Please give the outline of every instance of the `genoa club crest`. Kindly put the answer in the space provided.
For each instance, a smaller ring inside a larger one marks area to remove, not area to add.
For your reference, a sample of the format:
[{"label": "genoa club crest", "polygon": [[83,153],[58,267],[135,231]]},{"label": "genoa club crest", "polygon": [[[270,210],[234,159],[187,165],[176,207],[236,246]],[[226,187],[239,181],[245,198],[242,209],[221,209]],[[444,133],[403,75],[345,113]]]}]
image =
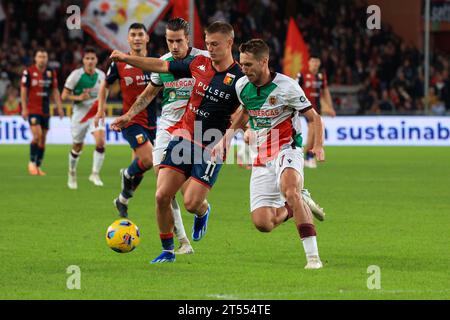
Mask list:
[{"label": "genoa club crest", "polygon": [[136,139],[138,144],[141,144],[145,142],[145,139],[143,134],[138,134],[137,136],[136,134]]},{"label": "genoa club crest", "polygon": [[223,81],[224,84],[230,86],[232,85],[235,79],[235,75],[230,73],[227,73]]}]

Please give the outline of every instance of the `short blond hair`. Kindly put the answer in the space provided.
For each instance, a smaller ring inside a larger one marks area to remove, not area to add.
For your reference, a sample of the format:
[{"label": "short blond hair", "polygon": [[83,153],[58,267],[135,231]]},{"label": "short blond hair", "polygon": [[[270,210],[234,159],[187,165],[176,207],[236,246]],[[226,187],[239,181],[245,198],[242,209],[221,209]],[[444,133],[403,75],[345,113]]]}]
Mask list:
[{"label": "short blond hair", "polygon": [[205,29],[205,33],[210,34],[217,33],[221,33],[229,36],[234,39],[234,30],[232,26],[228,23],[223,21],[217,21],[212,23]]}]

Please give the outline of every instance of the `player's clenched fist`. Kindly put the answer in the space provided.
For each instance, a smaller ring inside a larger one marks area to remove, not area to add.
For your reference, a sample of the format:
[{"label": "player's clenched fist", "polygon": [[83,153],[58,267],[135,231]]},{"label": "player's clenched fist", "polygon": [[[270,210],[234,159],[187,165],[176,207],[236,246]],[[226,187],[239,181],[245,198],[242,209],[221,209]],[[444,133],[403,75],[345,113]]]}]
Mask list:
[{"label": "player's clenched fist", "polygon": [[116,62],[120,62],[125,60],[125,58],[127,55],[120,51],[116,50],[115,50],[111,53],[110,58],[110,59]]}]

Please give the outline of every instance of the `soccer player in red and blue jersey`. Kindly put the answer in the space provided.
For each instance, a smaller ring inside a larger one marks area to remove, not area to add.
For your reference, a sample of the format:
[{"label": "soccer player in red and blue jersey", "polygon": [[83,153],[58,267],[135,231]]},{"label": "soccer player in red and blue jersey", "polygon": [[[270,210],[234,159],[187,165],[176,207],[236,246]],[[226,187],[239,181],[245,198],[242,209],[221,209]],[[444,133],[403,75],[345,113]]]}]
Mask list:
[{"label": "soccer player in red and blue jersey", "polygon": [[[321,61],[319,55],[315,53],[312,53],[308,61],[308,72],[298,74],[298,80],[299,84],[304,91],[306,96],[318,114],[325,114],[334,117],[336,113],[333,107],[331,96],[328,86],[326,74],[320,71]],[[314,145],[315,136],[312,124],[308,123],[308,135],[305,148],[306,152],[305,159],[305,167],[316,168],[317,166],[314,153],[311,151]]]},{"label": "soccer player in red and blue jersey", "polygon": [[50,100],[52,97],[56,104],[58,113],[61,118],[64,117],[58,85],[57,76],[55,71],[48,68],[48,54],[45,49],[39,48],[35,54],[35,64],[23,71],[21,86],[21,94],[22,116],[24,119],[29,121],[32,138],[30,146],[30,161],[28,166],[28,170],[31,175],[46,175],[40,168],[44,157],[46,138],[49,129],[50,107]]},{"label": "soccer player in red and blue jersey", "polygon": [[[187,210],[195,215],[192,237],[194,241],[199,241],[207,232],[207,223],[211,209],[206,199],[207,195],[217,179],[221,164],[211,161],[211,149],[221,138],[230,124],[232,116],[240,105],[235,89],[236,81],[243,76],[240,66],[234,61],[231,50],[233,45],[234,33],[232,26],[224,22],[214,22],[205,31],[205,41],[210,57],[197,56],[191,60],[171,61],[127,55],[115,50],[110,57],[115,61],[122,61],[148,71],[163,73],[171,73],[178,77],[185,76],[196,80],[185,112],[183,116],[180,128],[173,133],[174,137],[167,147],[165,156],[160,166],[160,171],[157,181],[156,204],[157,217],[163,251],[152,263],[175,262],[173,234],[174,224],[171,208],[171,201],[183,184],[188,181],[184,194],[184,203]],[[119,131],[122,127],[122,123],[118,122],[111,125],[112,129]]]},{"label": "soccer player in red and blue jersey", "polygon": [[[144,173],[153,167],[153,160],[152,156],[154,139],[156,134],[156,119],[155,104],[152,102],[130,122],[122,130],[123,137],[127,140],[134,152],[134,159],[127,169],[121,169],[122,189],[117,199],[114,199],[114,204],[118,210],[121,217],[128,217],[128,202],[143,179]],[[123,113],[126,113],[147,86],[151,78],[151,74],[124,62],[112,62],[106,75],[106,79],[100,88],[99,97],[99,104],[98,111],[94,120],[95,125],[98,126],[99,121],[104,121],[105,113],[107,90],[115,81],[119,79],[123,102]],[[138,57],[147,57],[147,47],[149,40],[146,27],[140,23],[134,23],[130,25],[128,33],[128,42],[131,48],[130,55]]]}]

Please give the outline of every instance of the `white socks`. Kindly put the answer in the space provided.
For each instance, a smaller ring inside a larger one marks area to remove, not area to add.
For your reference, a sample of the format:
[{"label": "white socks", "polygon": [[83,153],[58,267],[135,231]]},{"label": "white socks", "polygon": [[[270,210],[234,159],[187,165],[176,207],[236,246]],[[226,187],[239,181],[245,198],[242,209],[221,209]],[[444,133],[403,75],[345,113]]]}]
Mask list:
[{"label": "white socks", "polygon": [[81,151],[78,153],[73,150],[71,150],[71,151],[69,154],[69,171],[72,172],[76,172],[77,166],[79,160],[79,156],[80,156],[82,152]]},{"label": "white socks", "polygon": [[182,239],[187,238],[182,219],[181,215],[181,211],[179,206],[175,198],[174,198],[171,203],[172,207],[172,213],[174,220],[174,224],[175,228],[174,229],[176,236],[178,240]]},{"label": "white socks", "polygon": [[130,200],[122,196],[122,193],[120,193],[119,196],[119,201],[123,204],[128,205],[128,202]]},{"label": "white socks", "polygon": [[[105,154],[104,152],[101,153],[96,150],[94,150],[92,172],[98,174],[100,171],[104,162]],[[69,154],[69,171],[72,172],[76,172],[77,167],[80,156],[82,152],[81,151],[77,153],[73,149]]]},{"label": "white socks", "polygon": [[96,150],[94,150],[93,159],[93,163],[92,172],[98,174],[100,171],[104,162],[105,154],[104,152],[101,153]]},{"label": "white socks", "polygon": [[303,238],[302,241],[305,253],[307,257],[315,256],[319,256],[317,243],[316,236],[311,236],[309,237]]}]

